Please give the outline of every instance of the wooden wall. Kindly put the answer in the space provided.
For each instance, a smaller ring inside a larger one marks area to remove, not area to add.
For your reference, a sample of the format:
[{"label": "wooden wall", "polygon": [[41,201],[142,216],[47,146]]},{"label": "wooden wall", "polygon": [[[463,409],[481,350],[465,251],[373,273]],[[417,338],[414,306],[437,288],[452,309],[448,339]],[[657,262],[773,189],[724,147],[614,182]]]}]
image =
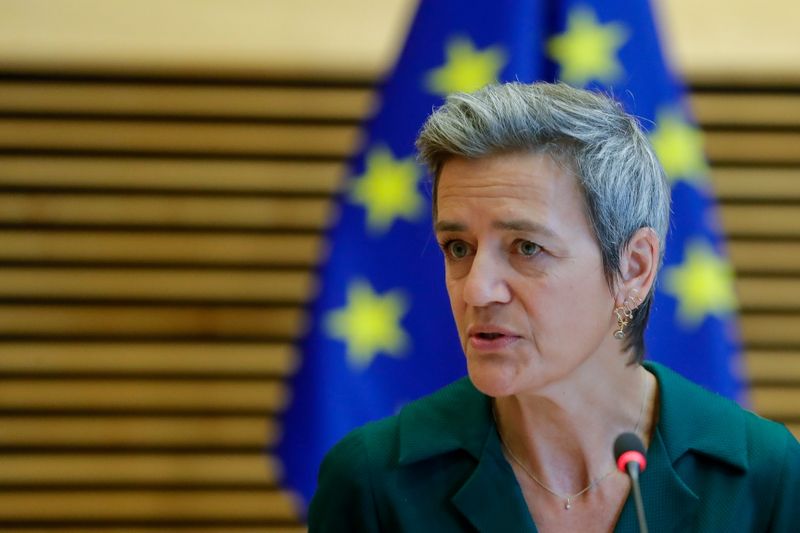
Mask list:
[{"label": "wooden wall", "polygon": [[721,205],[723,228],[728,237],[729,250],[736,273],[736,285],[740,303],[742,333],[746,350],[745,378],[749,381],[753,407],[764,416],[784,421],[800,438],[800,150],[800,85],[793,87],[746,86],[740,85],[695,86],[692,96],[694,109],[705,133],[707,154],[712,164],[712,180]]},{"label": "wooden wall", "polygon": [[[78,54],[66,49],[64,63],[57,62],[58,39],[31,40],[28,47],[0,49],[0,530],[6,532],[111,532],[111,533],[301,531],[292,497],[277,487],[280,465],[270,450],[281,432],[274,418],[291,395],[283,380],[299,363],[291,343],[303,326],[302,305],[314,290],[312,271],[323,246],[319,231],[329,214],[331,195],[342,179],[343,160],[357,146],[360,120],[370,110],[377,63],[358,66],[360,47],[338,48],[339,61],[327,59],[329,71],[320,80],[313,73],[317,55],[301,66],[305,76],[286,63],[270,77],[259,67],[257,53],[237,64],[234,50],[180,68],[180,59],[196,55],[197,49],[172,42],[179,53],[158,62],[158,47],[131,51],[112,39],[108,55],[97,53],[103,39]],[[789,78],[693,77],[693,102],[706,134],[713,180],[737,273],[749,381],[756,411],[786,422],[800,436],[800,86]],[[31,0],[32,11],[0,19],[0,42],[18,29],[2,22],[28,16],[54,21],[48,28],[80,44],[80,32],[60,29],[46,2]],[[102,2],[76,1],[73,5],[100,10]],[[82,10],[61,13],[62,26]],[[127,12],[103,12],[107,21]],[[356,10],[358,2],[348,1],[343,8]],[[279,34],[281,21],[268,23]]]},{"label": "wooden wall", "polygon": [[270,451],[281,430],[272,417],[284,407],[291,393],[283,382],[299,361],[291,344],[302,324],[301,306],[313,290],[312,269],[322,249],[319,232],[328,215],[330,196],[342,174],[342,159],[355,148],[359,122],[371,103],[371,90],[361,85],[217,82],[13,76],[0,80],[0,530],[74,531],[288,531],[298,524],[292,497],[276,487],[280,466]]}]

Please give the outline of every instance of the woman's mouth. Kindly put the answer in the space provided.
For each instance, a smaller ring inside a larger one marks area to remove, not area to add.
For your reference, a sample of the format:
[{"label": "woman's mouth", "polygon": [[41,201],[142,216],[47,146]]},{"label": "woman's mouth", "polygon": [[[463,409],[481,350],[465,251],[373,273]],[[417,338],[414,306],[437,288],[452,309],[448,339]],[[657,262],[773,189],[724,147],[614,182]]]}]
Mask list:
[{"label": "woman's mouth", "polygon": [[475,331],[469,334],[469,343],[473,348],[484,351],[494,351],[502,349],[508,346],[520,338],[505,332],[495,331]]}]

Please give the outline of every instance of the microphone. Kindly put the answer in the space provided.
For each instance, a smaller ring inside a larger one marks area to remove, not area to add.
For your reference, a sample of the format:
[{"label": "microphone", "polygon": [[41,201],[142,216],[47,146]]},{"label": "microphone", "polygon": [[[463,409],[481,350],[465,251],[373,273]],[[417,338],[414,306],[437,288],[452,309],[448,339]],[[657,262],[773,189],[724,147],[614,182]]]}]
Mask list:
[{"label": "microphone", "polygon": [[622,433],[616,439],[614,443],[614,454],[618,468],[630,477],[632,484],[640,531],[642,533],[648,533],[648,530],[641,495],[639,483],[639,474],[644,471],[646,464],[645,451],[644,446],[640,438],[634,433]]}]

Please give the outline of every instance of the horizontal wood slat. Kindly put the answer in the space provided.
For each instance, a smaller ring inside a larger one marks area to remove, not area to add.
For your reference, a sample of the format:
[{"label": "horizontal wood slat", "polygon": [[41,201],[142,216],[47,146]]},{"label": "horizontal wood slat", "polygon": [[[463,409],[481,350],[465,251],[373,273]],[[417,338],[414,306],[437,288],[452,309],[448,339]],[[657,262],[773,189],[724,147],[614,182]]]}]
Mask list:
[{"label": "horizontal wood slat", "polygon": [[38,522],[60,520],[78,520],[85,522],[108,520],[144,522],[148,521],[193,520],[217,521],[230,520],[258,520],[289,521],[296,518],[297,504],[287,493],[271,490],[258,490],[237,491],[229,490],[187,491],[103,491],[39,490],[25,491],[18,490],[11,492],[0,492],[0,520]]},{"label": "horizontal wood slat", "polygon": [[747,377],[752,381],[787,382],[793,382],[800,386],[800,351],[781,351],[781,352],[758,350],[750,350],[745,359],[747,370]]},{"label": "horizontal wood slat", "polygon": [[754,386],[750,392],[753,405],[758,413],[768,418],[781,419],[790,418],[796,420],[800,417],[800,388],[796,387],[782,386]]},{"label": "horizontal wood slat", "polygon": [[740,319],[743,337],[747,343],[763,346],[769,346],[784,347],[788,345],[800,345],[800,314],[782,313],[743,313]]},{"label": "horizontal wood slat", "polygon": [[131,373],[164,374],[177,374],[188,377],[271,374],[286,375],[295,371],[299,363],[299,355],[292,344],[258,343],[249,344],[231,343],[108,343],[52,342],[0,342],[0,373],[59,374],[78,373],[82,374],[123,375]]},{"label": "horizontal wood slat", "polygon": [[333,193],[345,171],[344,163],[336,161],[320,161],[300,160],[294,161],[198,160],[166,158],[146,158],[65,156],[27,156],[0,154],[0,185],[30,187],[80,187],[170,190],[207,190],[233,192],[241,191],[252,192]]},{"label": "horizontal wood slat", "polygon": [[736,236],[759,237],[768,237],[772,236],[785,237],[800,237],[800,206],[772,205],[768,207],[761,205],[722,205],[720,210],[724,229],[728,233]]},{"label": "horizontal wood slat", "polygon": [[290,234],[281,235],[193,233],[102,231],[18,230],[0,228],[0,260],[48,262],[155,263],[182,265],[202,264],[214,265],[314,266],[325,250],[320,235]]},{"label": "horizontal wood slat", "polygon": [[236,448],[263,449],[275,443],[279,435],[279,431],[273,419],[265,415],[251,416],[234,416],[229,414],[224,416],[78,416],[53,416],[49,415],[33,416],[0,416],[0,447],[15,447],[56,448],[87,447],[104,449],[119,448],[130,448],[205,449]]},{"label": "horizontal wood slat", "polygon": [[217,381],[148,380],[128,379],[72,379],[68,380],[52,379],[0,379],[0,410],[62,410],[99,409],[105,411],[150,410],[156,412],[160,410],[191,412],[257,411],[266,413],[279,411],[287,404],[289,392],[281,381],[264,380],[255,382],[223,380]]},{"label": "horizontal wood slat", "polygon": [[286,302],[303,303],[313,292],[314,281],[310,272],[304,271],[262,271],[258,272],[230,270],[154,269],[60,268],[20,268],[4,267],[0,279],[0,298],[26,298],[111,299],[159,301],[209,301],[213,300],[251,302],[274,300]]},{"label": "horizontal wood slat", "polygon": [[67,150],[172,153],[313,156],[344,158],[356,148],[358,137],[358,127],[347,125],[320,124],[314,125],[284,124],[176,123],[163,122],[159,123],[113,120],[94,121],[90,120],[73,121],[46,119],[18,119],[0,118],[0,148],[7,149]]},{"label": "horizontal wood slat", "polygon": [[125,84],[90,84],[75,82],[54,82],[44,83],[17,81],[2,81],[0,85],[0,112],[24,113],[87,113],[108,115],[129,114],[180,116],[218,116],[250,118],[317,118],[359,120],[372,108],[373,93],[372,89],[320,87],[316,88],[263,86],[251,87],[224,85]]},{"label": "horizontal wood slat", "polygon": [[303,313],[301,309],[293,307],[268,308],[191,306],[174,307],[160,306],[114,306],[24,305],[0,305],[0,335],[44,335],[111,336],[115,335],[174,336],[271,336],[290,339],[302,329],[301,320]]},{"label": "horizontal wood slat", "polygon": [[727,249],[732,262],[739,271],[754,271],[770,273],[781,272],[790,272],[800,274],[800,242],[752,241],[743,241],[734,239],[727,242]]},{"label": "horizontal wood slat", "polygon": [[330,206],[327,199],[266,198],[176,197],[133,195],[24,194],[16,193],[2,193],[0,197],[0,223],[25,224],[84,224],[102,226],[134,225],[152,227],[205,227],[262,229],[267,228],[320,230],[327,221]]},{"label": "horizontal wood slat", "polygon": [[761,278],[760,277],[737,277],[736,284],[741,306],[747,309],[765,309],[800,310],[800,284],[793,278]]},{"label": "horizontal wood slat", "polygon": [[800,168],[784,168],[714,167],[711,171],[714,191],[720,200],[746,200],[751,201],[755,199],[778,200],[800,200]]},{"label": "horizontal wood slat", "polygon": [[693,94],[690,99],[694,113],[698,121],[705,124],[740,126],[766,125],[770,126],[779,125],[787,126],[792,125],[800,125],[800,94],[759,94],[713,93],[699,92]]},{"label": "horizontal wood slat", "polygon": [[713,131],[706,131],[705,137],[707,155],[712,162],[741,163],[787,163],[796,164],[800,163],[800,132],[758,132],[736,131]]},{"label": "horizontal wood slat", "polygon": [[275,484],[280,477],[281,466],[275,458],[262,453],[245,454],[80,454],[76,455],[50,454],[12,455],[4,458],[0,470],[0,489],[5,485],[23,486],[60,485],[84,486],[89,485],[191,485],[201,487],[205,485],[261,485],[266,487]]}]

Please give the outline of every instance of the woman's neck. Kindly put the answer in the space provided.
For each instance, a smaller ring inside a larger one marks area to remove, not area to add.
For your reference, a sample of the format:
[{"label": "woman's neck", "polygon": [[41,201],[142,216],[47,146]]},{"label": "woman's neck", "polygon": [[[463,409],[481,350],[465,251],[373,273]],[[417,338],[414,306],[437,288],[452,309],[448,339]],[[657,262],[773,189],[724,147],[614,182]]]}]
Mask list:
[{"label": "woman's neck", "polygon": [[542,483],[554,491],[572,495],[615,468],[612,450],[614,439],[622,432],[636,431],[647,444],[653,417],[653,399],[655,395],[655,377],[639,365],[623,365],[599,368],[584,365],[571,374],[569,380],[549,385],[545,390],[495,399],[495,414],[500,434],[507,451]]}]

